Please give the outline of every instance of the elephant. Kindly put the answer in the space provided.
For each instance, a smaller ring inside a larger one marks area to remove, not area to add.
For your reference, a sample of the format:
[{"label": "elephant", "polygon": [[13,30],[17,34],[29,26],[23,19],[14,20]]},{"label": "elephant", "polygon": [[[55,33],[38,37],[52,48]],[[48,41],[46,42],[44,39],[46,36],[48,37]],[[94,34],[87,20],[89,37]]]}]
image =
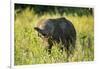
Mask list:
[{"label": "elephant", "polygon": [[76,40],[76,31],[74,26],[71,21],[70,21],[64,17],[59,17],[61,18],[55,18],[47,19],[43,19],[38,22],[36,27],[33,28],[36,30],[40,35],[41,33],[41,35],[44,41],[45,40],[48,44],[47,48],[49,53],[51,53],[52,45],[53,47],[53,42],[60,43],[61,42],[63,46],[61,46],[61,48],[62,52],[64,48],[66,51],[70,51],[70,52],[75,48]]}]

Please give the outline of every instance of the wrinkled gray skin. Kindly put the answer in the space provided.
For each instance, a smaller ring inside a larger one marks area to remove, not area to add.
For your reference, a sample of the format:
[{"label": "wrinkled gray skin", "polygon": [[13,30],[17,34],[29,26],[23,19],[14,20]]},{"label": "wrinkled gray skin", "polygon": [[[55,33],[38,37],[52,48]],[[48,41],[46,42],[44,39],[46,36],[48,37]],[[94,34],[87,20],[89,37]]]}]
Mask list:
[{"label": "wrinkled gray skin", "polygon": [[[59,43],[62,42],[61,50],[62,49],[63,50],[64,49],[68,51],[70,51],[75,48],[76,38],[76,31],[72,23],[68,20],[63,17],[54,19],[41,20],[38,24],[38,26],[34,28],[36,31],[42,35],[45,40],[46,38],[47,43],[48,41],[48,47],[47,45],[48,49],[48,52],[51,53],[51,49],[52,49],[53,42]],[[62,47],[63,46],[65,47]],[[70,49],[71,48],[73,49]]]}]

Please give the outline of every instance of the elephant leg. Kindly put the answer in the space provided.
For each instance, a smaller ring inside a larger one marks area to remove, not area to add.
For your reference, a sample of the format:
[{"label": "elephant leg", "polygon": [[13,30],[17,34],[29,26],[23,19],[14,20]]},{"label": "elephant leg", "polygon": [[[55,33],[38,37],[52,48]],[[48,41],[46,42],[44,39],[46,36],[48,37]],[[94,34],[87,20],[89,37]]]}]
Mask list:
[{"label": "elephant leg", "polygon": [[64,48],[66,53],[67,61],[68,63],[69,61],[69,59],[68,61],[70,53],[69,52],[69,42],[67,40],[64,44]]},{"label": "elephant leg", "polygon": [[51,54],[52,45],[49,45],[47,51],[48,49],[48,54]]},{"label": "elephant leg", "polygon": [[52,42],[49,38],[48,40],[48,45],[49,43],[48,49],[48,53],[51,54],[52,45],[54,44]]}]

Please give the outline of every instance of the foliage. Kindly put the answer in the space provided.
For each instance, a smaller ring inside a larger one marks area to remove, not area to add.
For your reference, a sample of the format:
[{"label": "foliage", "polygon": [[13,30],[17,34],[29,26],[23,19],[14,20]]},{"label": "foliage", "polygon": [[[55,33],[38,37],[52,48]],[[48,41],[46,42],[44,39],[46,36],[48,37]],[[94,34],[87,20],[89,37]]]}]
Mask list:
[{"label": "foliage", "polygon": [[46,13],[52,14],[56,14],[56,12],[60,14],[61,15],[67,14],[71,14],[75,16],[76,15],[80,16],[85,15],[89,16],[87,15],[93,15],[93,8],[79,7],[73,7],[59,6],[45,5],[37,5],[23,4],[17,4],[16,2],[15,7],[15,9],[19,11],[16,12],[21,12],[28,7],[29,9],[34,11],[34,13],[40,16],[44,15]]}]

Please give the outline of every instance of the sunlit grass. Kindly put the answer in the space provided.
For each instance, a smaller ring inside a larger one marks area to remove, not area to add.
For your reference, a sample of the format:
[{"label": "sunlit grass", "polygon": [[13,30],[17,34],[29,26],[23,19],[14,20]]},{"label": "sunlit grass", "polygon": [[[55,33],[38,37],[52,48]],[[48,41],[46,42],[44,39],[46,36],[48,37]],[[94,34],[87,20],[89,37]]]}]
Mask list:
[{"label": "sunlit grass", "polygon": [[[80,17],[80,16],[65,15],[62,17],[66,17],[65,18],[70,20],[73,24],[74,25],[77,32],[77,36],[76,47],[73,55],[68,58],[66,57],[67,53],[64,51],[62,54],[59,50],[59,47],[57,47],[61,44],[54,44],[53,49],[52,47],[52,51],[50,55],[48,55],[48,53],[45,49],[45,43],[43,43],[42,39],[38,37],[37,33],[34,29],[34,27],[39,20],[43,18],[45,19],[52,18],[56,18],[61,17],[58,13],[53,15],[47,14],[46,14],[42,16],[38,16],[35,14],[33,13],[35,12],[28,9],[27,9],[22,12],[18,14],[16,14],[16,18],[14,24],[14,39],[15,37],[14,42],[14,59],[15,63],[13,64],[18,65],[36,64],[53,63],[64,63],[68,61],[70,62],[83,61],[93,61],[94,59],[94,25],[93,16],[91,15],[87,16],[85,15]],[[89,43],[90,40],[90,45]]]}]

